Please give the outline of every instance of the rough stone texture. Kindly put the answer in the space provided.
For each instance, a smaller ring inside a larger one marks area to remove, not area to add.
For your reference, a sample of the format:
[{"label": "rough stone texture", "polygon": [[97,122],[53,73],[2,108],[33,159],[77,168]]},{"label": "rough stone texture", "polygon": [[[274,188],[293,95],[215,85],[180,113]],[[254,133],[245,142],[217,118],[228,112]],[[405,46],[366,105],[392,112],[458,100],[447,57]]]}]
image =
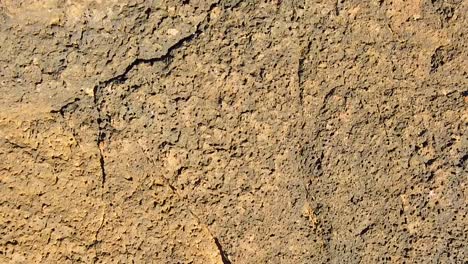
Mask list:
[{"label": "rough stone texture", "polygon": [[0,263],[468,263],[468,138],[467,133],[468,113],[468,1],[457,0],[287,1],[191,0],[177,1],[111,0],[1,0],[0,11]]}]

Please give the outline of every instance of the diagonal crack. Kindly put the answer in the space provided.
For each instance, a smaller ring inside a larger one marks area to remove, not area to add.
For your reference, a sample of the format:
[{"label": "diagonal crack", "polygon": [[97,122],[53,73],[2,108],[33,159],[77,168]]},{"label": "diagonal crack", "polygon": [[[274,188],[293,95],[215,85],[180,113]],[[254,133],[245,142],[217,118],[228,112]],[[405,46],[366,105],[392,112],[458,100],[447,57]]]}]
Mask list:
[{"label": "diagonal crack", "polygon": [[174,44],[167,49],[166,52],[161,55],[151,58],[137,58],[130,63],[124,70],[123,72],[114,76],[110,78],[99,82],[94,88],[94,94],[97,94],[102,89],[114,83],[122,83],[127,80],[127,76],[130,71],[136,67],[141,64],[154,64],[157,62],[171,62],[173,57],[172,52],[178,49],[183,46],[187,42],[189,42],[202,32],[199,28],[200,23],[197,28],[194,32],[184,37],[179,40]]},{"label": "diagonal crack", "polygon": [[52,113],[59,113],[63,118],[65,114],[70,107],[75,106],[75,108],[77,104],[80,100],[80,98],[74,98],[73,100],[66,103],[58,109],[53,109],[49,112]]},{"label": "diagonal crack", "polygon": [[231,264],[230,260],[227,257],[227,256],[223,250],[221,244],[220,244],[218,239],[215,237],[213,237],[216,245],[220,253],[222,260],[223,264]]},{"label": "diagonal crack", "polygon": [[152,64],[163,61],[171,62],[173,58],[173,51],[174,51],[180,48],[186,43],[191,42],[194,38],[198,36],[203,32],[201,26],[209,20],[210,14],[218,5],[220,1],[215,1],[217,2],[212,3],[206,12],[208,13],[203,20],[198,23],[195,30],[190,34],[180,39],[166,50],[163,54],[152,58],[137,58],[127,66],[123,72],[108,79],[99,82],[94,88],[94,94],[96,95],[99,91],[101,89],[113,83],[120,82],[124,82],[127,78],[128,73],[137,66],[141,64]]},{"label": "diagonal crack", "polygon": [[[211,11],[219,5],[220,1],[216,1],[210,5],[205,18],[196,26],[196,30],[192,33],[182,38],[167,49],[165,53],[155,57],[147,59],[143,58],[137,58],[127,66],[123,72],[105,80],[99,82],[93,89],[94,104],[95,108],[98,113],[96,121],[98,126],[98,130],[96,142],[99,150],[99,160],[101,171],[101,184],[103,188],[107,177],[104,150],[104,142],[107,137],[106,136],[107,126],[110,120],[110,116],[105,116],[103,112],[103,100],[100,99],[103,95],[102,90],[106,87],[115,83],[121,83],[126,81],[128,73],[132,71],[136,67],[141,64],[153,64],[157,62],[166,62],[171,63],[173,58],[173,52],[181,47],[186,43],[191,41],[202,33],[202,27],[210,18]],[[224,264],[229,264],[231,263],[217,238],[213,234],[209,229],[207,225],[202,222],[198,216],[190,208],[186,208],[191,215],[196,219],[199,225],[205,227],[214,242]],[[165,183],[179,199],[184,200],[180,195],[179,192],[166,178],[162,177]],[[92,246],[94,246],[98,243],[97,238],[99,232],[103,226],[104,216],[100,226],[97,230],[95,240]],[[155,164],[154,162],[144,150],[144,148],[138,143],[143,153],[150,163]]]},{"label": "diagonal crack", "polygon": [[[195,218],[198,224],[198,225],[202,226],[206,229],[210,236],[213,240],[220,255],[223,264],[231,264],[231,262],[228,258],[226,253],[223,249],[222,245],[220,244],[219,240],[211,231],[208,227],[208,225],[203,222],[199,216],[188,207],[184,208]],[[181,201],[185,200],[179,193],[178,189],[171,184],[168,179],[162,176],[160,177],[165,185],[169,187],[172,191]],[[149,154],[147,154],[143,147],[137,140],[137,144],[149,163],[151,163],[154,167],[158,167],[154,161]]]},{"label": "diagonal crack", "polygon": [[127,66],[123,72],[105,80],[99,82],[93,89],[94,104],[98,113],[97,120],[98,130],[96,142],[99,150],[99,160],[101,171],[101,184],[103,188],[107,179],[104,151],[104,143],[106,136],[106,131],[107,121],[110,117],[104,117],[102,109],[102,102],[101,98],[102,94],[102,90],[106,87],[115,83],[121,83],[126,81],[129,72],[140,64],[153,64],[157,62],[172,62],[174,51],[180,48],[186,43],[191,41],[202,33],[202,27],[210,18],[210,13],[219,5],[220,1],[216,1],[210,5],[207,11],[207,14],[203,20],[197,24],[196,29],[190,34],[180,39],[166,50],[163,54],[149,59],[143,58],[137,58]]}]

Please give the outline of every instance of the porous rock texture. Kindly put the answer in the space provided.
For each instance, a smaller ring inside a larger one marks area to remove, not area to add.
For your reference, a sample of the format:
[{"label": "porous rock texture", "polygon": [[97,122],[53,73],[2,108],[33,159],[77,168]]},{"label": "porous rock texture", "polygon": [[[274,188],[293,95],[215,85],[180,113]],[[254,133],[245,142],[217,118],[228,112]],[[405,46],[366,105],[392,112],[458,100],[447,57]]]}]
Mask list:
[{"label": "porous rock texture", "polygon": [[282,0],[150,0],[1,0],[0,11],[0,263],[467,263],[468,259],[468,141],[467,133],[468,113],[468,1],[460,0]]}]

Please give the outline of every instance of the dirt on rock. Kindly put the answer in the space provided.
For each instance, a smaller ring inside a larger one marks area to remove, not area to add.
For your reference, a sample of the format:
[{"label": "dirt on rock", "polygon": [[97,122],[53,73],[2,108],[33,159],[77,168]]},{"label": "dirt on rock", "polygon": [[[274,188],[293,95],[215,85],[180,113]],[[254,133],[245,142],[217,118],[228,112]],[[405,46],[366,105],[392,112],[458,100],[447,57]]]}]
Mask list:
[{"label": "dirt on rock", "polygon": [[293,0],[248,1],[232,0],[125,0],[0,0],[0,263],[468,263],[468,18],[468,0],[373,0],[369,1]]}]

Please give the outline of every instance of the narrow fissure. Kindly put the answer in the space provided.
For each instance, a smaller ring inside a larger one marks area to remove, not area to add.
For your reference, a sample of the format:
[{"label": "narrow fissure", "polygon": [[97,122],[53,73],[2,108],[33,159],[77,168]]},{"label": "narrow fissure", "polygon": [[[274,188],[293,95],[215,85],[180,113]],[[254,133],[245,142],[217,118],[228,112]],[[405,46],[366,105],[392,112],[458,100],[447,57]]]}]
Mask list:
[{"label": "narrow fissure", "polygon": [[141,64],[150,64],[152,65],[157,62],[167,62],[169,65],[173,58],[173,51],[178,49],[186,43],[191,42],[194,38],[198,36],[203,32],[202,27],[210,18],[210,14],[214,8],[218,7],[219,1],[217,1],[210,6],[207,12],[207,14],[204,20],[197,24],[195,31],[187,36],[180,39],[176,43],[169,47],[165,53],[159,56],[152,58],[147,59],[143,58],[138,58],[129,64],[122,73],[115,76],[106,80],[100,82],[94,87],[95,94],[101,89],[113,83],[118,82],[126,82],[128,74],[132,69]]},{"label": "narrow fissure", "polygon": [[[101,173],[101,187],[104,188],[107,179],[106,164],[103,146],[106,136],[106,126],[109,120],[103,118],[102,102],[101,98],[103,95],[102,90],[106,87],[115,83],[124,83],[127,79],[127,74],[140,64],[150,64],[152,65],[157,62],[166,62],[167,66],[170,64],[173,58],[173,51],[181,47],[186,43],[192,41],[194,38],[202,33],[201,25],[205,24],[210,19],[209,17],[211,12],[219,3],[219,1],[211,5],[205,20],[199,23],[195,31],[191,34],[179,40],[175,44],[168,48],[166,52],[160,56],[148,59],[138,58],[128,65],[123,72],[109,79],[100,82],[93,88],[94,100],[94,105],[97,112],[96,122],[98,127],[96,142],[96,144],[99,150],[99,161]],[[190,214],[197,219],[198,224],[206,227],[210,235],[213,239],[221,257],[222,263],[227,264],[231,263],[217,238],[212,234],[207,225],[203,224],[198,216],[189,208],[187,208]],[[165,182],[174,193],[181,199],[182,199],[175,187],[171,185],[167,179],[164,179]],[[92,246],[96,247],[98,243],[97,238],[99,232],[104,222],[102,222],[96,233],[95,241],[93,242]],[[149,161],[153,163],[149,156],[145,152],[143,148],[141,149]],[[94,260],[97,261],[97,254]]]},{"label": "narrow fissure", "polygon": [[101,171],[101,184],[103,188],[107,177],[105,166],[105,160],[103,150],[101,145],[105,137],[103,121],[102,116],[102,112],[100,99],[101,95],[101,90],[114,83],[122,83],[126,81],[128,73],[137,66],[141,64],[152,64],[159,62],[166,61],[168,65],[169,65],[173,57],[173,51],[178,49],[188,42],[192,41],[194,38],[202,33],[201,25],[205,24],[210,18],[210,14],[213,9],[219,5],[219,0],[210,6],[207,12],[205,19],[196,26],[196,30],[191,34],[179,40],[173,45],[169,47],[165,53],[160,56],[148,59],[138,58],[128,65],[123,72],[109,79],[100,82],[93,88],[95,106],[98,113],[97,122],[98,127],[97,146],[99,150],[99,159]]},{"label": "narrow fissure", "polygon": [[311,46],[311,41],[309,41],[308,44],[304,50],[302,50],[299,59],[297,72],[298,84],[299,96],[298,94],[299,99],[300,107],[303,108],[304,100],[304,85],[303,87],[304,81],[304,63],[307,55],[309,54]]},{"label": "narrow fissure", "polygon": [[102,144],[104,140],[105,134],[103,130],[102,109],[99,100],[100,94],[99,96],[100,89],[97,88],[99,87],[95,87],[94,92],[94,102],[97,113],[97,117],[96,121],[98,128],[96,141],[97,147],[99,151],[99,161],[101,172],[101,187],[104,187],[106,179],[105,159],[104,157],[103,148]]},{"label": "narrow fissure", "polygon": [[227,257],[227,256],[223,250],[223,249],[219,241],[215,236],[214,239],[214,240],[217,247],[220,253],[222,260],[223,264],[231,264],[230,260]]},{"label": "narrow fissure", "polygon": [[[196,220],[199,225],[205,227],[211,237],[214,241],[222,260],[222,264],[231,264],[231,262],[228,258],[226,253],[223,249],[223,248],[218,239],[211,231],[206,224],[201,221],[201,218],[188,207],[186,207],[186,209]],[[181,200],[185,200],[180,194],[179,196],[179,192],[176,187],[173,186],[169,181],[169,180],[164,177],[161,177],[161,178],[165,185],[169,187],[176,196]],[[149,163],[150,163],[155,167],[157,167],[156,164],[152,158],[147,154],[142,146],[138,143],[137,144]]]},{"label": "narrow fissure", "polygon": [[100,160],[101,176],[101,183],[102,187],[104,187],[106,179],[106,177],[105,162],[104,157],[101,148],[99,148],[100,156]]}]

